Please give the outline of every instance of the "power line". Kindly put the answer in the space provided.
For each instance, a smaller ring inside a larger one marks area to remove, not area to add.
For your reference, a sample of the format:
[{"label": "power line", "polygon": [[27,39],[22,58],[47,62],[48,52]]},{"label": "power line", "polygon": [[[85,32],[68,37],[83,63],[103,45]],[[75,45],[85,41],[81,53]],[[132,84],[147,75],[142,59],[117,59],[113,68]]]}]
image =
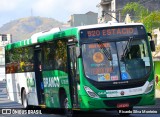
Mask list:
[{"label": "power line", "polygon": [[108,15],[113,18],[118,22],[120,21],[116,18],[112,16],[112,15],[105,11],[102,11],[102,17],[105,17],[103,16]]}]

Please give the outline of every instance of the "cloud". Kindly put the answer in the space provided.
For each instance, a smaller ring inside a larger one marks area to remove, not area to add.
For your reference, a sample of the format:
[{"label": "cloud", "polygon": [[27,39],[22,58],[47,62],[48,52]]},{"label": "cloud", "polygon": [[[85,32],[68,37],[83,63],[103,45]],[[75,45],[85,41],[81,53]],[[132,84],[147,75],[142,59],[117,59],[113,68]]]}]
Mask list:
[{"label": "cloud", "polygon": [[35,0],[37,1],[32,4],[32,8],[35,13],[39,15],[39,14],[46,15],[53,14],[53,12],[57,11],[55,10],[59,8],[57,7],[60,6],[61,2],[60,0]]},{"label": "cloud", "polygon": [[23,0],[0,0],[0,12],[11,11],[15,9],[22,1]]},{"label": "cloud", "polygon": [[96,5],[101,1],[99,0],[35,0],[37,1],[33,4],[33,9],[34,7],[35,11],[43,13],[47,13],[46,14],[48,13],[55,12],[63,10],[65,10],[71,13],[76,13],[78,12],[96,9]]},{"label": "cloud", "polygon": [[89,1],[85,0],[35,0],[33,4],[32,2],[32,6],[33,14],[35,15],[49,17],[49,16],[54,18],[57,19],[61,19],[59,20],[63,21],[69,20],[70,15],[74,14],[78,14],[81,13],[81,14],[85,13],[89,11],[93,11],[96,12],[98,11],[98,7],[97,9],[96,6],[100,1],[101,0],[87,0]]},{"label": "cloud", "polygon": [[[92,11],[96,12],[98,11],[98,9],[99,8],[95,8],[97,7],[95,6],[101,1],[99,0],[70,0],[70,5],[69,3],[66,7],[66,10],[68,10],[72,13],[78,13]],[[96,10],[95,9],[97,9],[97,10],[97,11]]]},{"label": "cloud", "polygon": [[33,15],[33,16],[37,16],[53,18],[58,20],[64,22],[68,21],[71,15],[74,14],[83,14],[89,11],[98,12],[98,8],[96,8],[96,5],[101,1],[99,0],[0,0],[0,12],[2,17],[0,19],[0,25],[1,25],[12,20],[16,19]]}]

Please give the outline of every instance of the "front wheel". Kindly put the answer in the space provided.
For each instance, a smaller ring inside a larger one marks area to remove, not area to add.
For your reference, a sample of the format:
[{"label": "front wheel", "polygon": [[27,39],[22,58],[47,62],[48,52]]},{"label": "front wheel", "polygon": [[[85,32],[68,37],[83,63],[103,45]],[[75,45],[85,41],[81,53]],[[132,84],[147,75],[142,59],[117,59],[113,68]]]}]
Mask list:
[{"label": "front wheel", "polygon": [[69,109],[68,99],[66,94],[65,92],[61,98],[61,102],[62,100],[61,104],[62,106],[60,107],[64,109],[64,113],[66,117],[74,117],[74,114],[72,109],[70,107]]}]

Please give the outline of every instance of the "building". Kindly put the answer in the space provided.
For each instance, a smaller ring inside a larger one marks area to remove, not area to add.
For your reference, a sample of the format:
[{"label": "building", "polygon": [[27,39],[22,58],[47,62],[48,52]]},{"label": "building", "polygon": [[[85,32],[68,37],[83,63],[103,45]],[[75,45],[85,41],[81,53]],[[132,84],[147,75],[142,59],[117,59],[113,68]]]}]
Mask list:
[{"label": "building", "polygon": [[156,51],[152,53],[154,62],[155,73],[156,81],[156,85],[159,84],[160,80],[160,28],[156,29],[154,29],[152,33],[153,34],[153,38],[155,42],[156,47]]},{"label": "building", "polygon": [[153,38],[156,46],[156,50],[153,54],[153,57],[154,61],[160,61],[160,29],[158,28],[159,29],[154,29],[152,33],[153,34]]},{"label": "building", "polygon": [[116,10],[115,6],[116,8],[115,0],[101,0],[101,2],[96,6],[99,8],[98,17],[98,23],[100,23],[107,22],[113,20],[111,21],[115,21],[116,15],[115,17],[116,13],[115,15],[115,8]]},{"label": "building", "polygon": [[98,23],[97,19],[98,17],[98,13],[95,13],[90,11],[85,14],[75,14],[71,15],[71,17],[69,21],[68,22],[71,27],[81,26],[86,25],[97,24]]},{"label": "building", "polygon": [[5,45],[8,45],[6,44],[11,43],[11,38],[12,40],[11,35],[12,34],[0,34],[0,81],[4,79],[5,79]]},{"label": "building", "polygon": [[156,28],[158,29],[154,29],[153,32],[153,37],[155,40],[155,45],[160,45],[160,28]]},{"label": "building", "polygon": [[[122,21],[124,21],[125,17],[126,16],[122,16],[121,12],[123,8],[127,3],[132,2],[138,2],[149,10],[149,11],[160,10],[160,0],[101,0],[101,1],[97,6],[99,9],[98,18],[98,22],[100,23],[107,22],[112,20],[113,21],[117,20],[121,22]],[[131,19],[134,19],[135,17],[131,15]]]}]

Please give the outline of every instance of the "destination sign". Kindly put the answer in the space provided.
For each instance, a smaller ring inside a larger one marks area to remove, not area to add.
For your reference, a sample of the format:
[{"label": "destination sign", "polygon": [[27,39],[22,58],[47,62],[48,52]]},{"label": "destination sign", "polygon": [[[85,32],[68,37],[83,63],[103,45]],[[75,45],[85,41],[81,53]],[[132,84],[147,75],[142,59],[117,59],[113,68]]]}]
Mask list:
[{"label": "destination sign", "polygon": [[113,27],[109,28],[99,28],[93,29],[81,30],[80,34],[82,39],[87,38],[93,38],[108,37],[114,37],[125,36],[138,35],[138,31],[137,27]]}]

